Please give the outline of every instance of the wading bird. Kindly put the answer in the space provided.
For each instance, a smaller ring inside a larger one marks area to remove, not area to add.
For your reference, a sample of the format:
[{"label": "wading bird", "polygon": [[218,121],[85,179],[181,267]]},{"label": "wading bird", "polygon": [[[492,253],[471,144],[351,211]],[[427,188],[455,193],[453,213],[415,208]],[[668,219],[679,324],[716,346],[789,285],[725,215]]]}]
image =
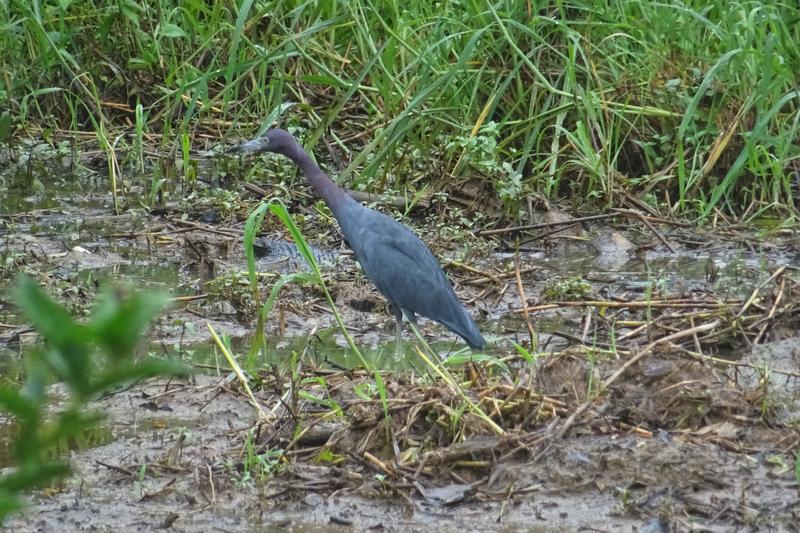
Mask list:
[{"label": "wading bird", "polygon": [[470,347],[479,349],[484,347],[486,343],[474,321],[461,304],[441,267],[428,247],[405,226],[393,219],[361,204],[352,198],[326,175],[289,132],[275,128],[267,131],[263,136],[231,148],[230,153],[252,153],[273,152],[287,157],[299,167],[313,187],[330,208],[358,262],[367,276],[388,300],[396,320],[396,351],[401,354],[402,317],[404,313],[415,324],[417,314],[439,322],[464,339]]}]

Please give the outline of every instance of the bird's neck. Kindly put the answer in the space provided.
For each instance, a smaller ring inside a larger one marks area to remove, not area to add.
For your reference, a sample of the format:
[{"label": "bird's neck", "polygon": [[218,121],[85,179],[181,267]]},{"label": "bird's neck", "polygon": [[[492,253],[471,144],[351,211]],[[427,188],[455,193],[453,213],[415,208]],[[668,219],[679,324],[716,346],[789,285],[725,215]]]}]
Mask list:
[{"label": "bird's neck", "polygon": [[351,198],[329,178],[298,143],[296,147],[291,153],[287,154],[299,167],[317,193],[321,196],[331,209],[335,211]]}]

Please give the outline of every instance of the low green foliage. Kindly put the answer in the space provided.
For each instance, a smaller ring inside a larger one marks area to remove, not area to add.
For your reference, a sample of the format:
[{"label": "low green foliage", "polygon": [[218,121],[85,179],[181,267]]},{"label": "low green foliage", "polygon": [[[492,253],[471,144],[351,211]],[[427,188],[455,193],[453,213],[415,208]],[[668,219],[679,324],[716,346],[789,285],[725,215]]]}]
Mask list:
[{"label": "low green foliage", "polygon": [[242,472],[238,482],[243,485],[251,481],[262,482],[267,480],[280,471],[284,455],[284,451],[279,449],[273,450],[260,451],[254,441],[254,436],[253,431],[249,431],[245,440],[245,453],[242,460]]},{"label": "low green foliage", "polygon": [[539,353],[532,349],[528,349],[521,345],[517,343],[512,341],[513,346],[520,358],[524,360],[527,364],[532,365],[536,364],[539,357]]},{"label": "low green foliage", "polygon": [[[27,359],[27,379],[21,387],[15,388],[5,385],[0,389],[0,408],[15,418],[18,431],[11,449],[15,468],[8,474],[0,478],[0,519],[23,506],[22,496],[27,490],[44,485],[69,472],[68,462],[55,456],[61,442],[82,435],[97,422],[99,417],[84,410],[86,403],[98,395],[125,384],[160,374],[182,372],[184,367],[170,361],[148,358],[137,361],[134,356],[136,346],[149,323],[164,306],[165,298],[156,294],[137,292],[124,299],[112,292],[102,293],[87,322],[78,322],[61,306],[47,296],[35,282],[28,278],[21,278],[16,287],[15,301],[45,342],[40,349],[31,351]],[[65,408],[54,415],[48,415],[48,384],[54,380],[65,385],[69,394]]]},{"label": "low green foliage", "polygon": [[343,455],[337,454],[328,449],[329,448],[324,448],[314,457],[314,462],[318,464],[323,464],[338,465],[343,463],[346,461],[347,457]]},{"label": "low green foliage", "polygon": [[570,277],[568,278],[558,278],[547,282],[542,292],[543,300],[550,301],[581,300],[587,296],[591,290],[591,284],[587,281],[580,277]]},{"label": "low green foliage", "polygon": [[[247,276],[240,272],[233,272],[233,273],[222,275],[215,278],[206,283],[205,288],[210,302],[226,302],[231,304],[238,312],[246,315],[250,313],[254,310],[254,302]],[[268,274],[267,277],[274,277],[274,274]]]},{"label": "low green foliage", "polygon": [[473,353],[466,348],[464,351],[450,355],[443,363],[450,367],[460,367],[468,363],[483,363],[487,369],[496,369],[501,373],[510,374],[511,372],[509,368],[502,359],[492,355],[480,353]]}]

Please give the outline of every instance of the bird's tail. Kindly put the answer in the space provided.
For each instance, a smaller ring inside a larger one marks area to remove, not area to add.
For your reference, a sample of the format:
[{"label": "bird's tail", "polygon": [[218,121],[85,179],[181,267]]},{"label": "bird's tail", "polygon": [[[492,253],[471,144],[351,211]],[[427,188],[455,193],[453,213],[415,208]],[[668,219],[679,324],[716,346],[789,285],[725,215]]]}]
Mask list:
[{"label": "bird's tail", "polygon": [[462,316],[460,320],[443,324],[463,338],[466,343],[473,349],[483,349],[486,343],[476,323],[465,309],[462,308]]}]

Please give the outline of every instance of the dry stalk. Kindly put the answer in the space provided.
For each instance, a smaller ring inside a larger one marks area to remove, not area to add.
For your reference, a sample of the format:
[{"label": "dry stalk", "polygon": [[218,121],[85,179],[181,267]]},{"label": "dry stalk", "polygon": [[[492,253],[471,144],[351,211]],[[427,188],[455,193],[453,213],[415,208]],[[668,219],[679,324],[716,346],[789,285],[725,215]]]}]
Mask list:
[{"label": "dry stalk", "polygon": [[[634,356],[627,361],[613,374],[602,383],[600,391],[605,390],[625,373],[631,366],[635,364],[652,351],[657,346],[664,343],[669,343],[679,339],[694,335],[698,333],[712,330],[720,324],[719,319],[715,321],[698,326],[663,337],[652,342],[646,346]],[[595,399],[589,399],[576,409],[565,422],[557,434],[557,438],[562,438],[574,423],[578,416],[584,413],[593,403]]]}]

